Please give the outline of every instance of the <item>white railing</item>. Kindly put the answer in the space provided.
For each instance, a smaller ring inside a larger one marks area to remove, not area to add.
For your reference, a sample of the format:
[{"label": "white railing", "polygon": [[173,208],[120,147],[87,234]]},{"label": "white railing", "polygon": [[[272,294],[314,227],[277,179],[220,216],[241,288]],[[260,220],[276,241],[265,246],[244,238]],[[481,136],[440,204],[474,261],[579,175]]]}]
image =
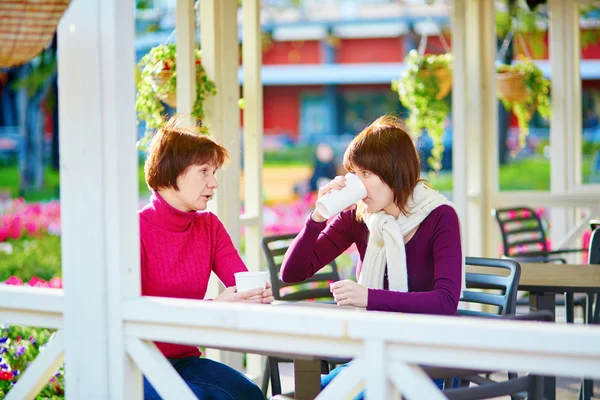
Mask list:
[{"label": "white railing", "polygon": [[[188,388],[151,341],[163,341],[199,345],[223,349],[295,356],[353,357],[358,361],[344,374],[340,374],[318,398],[343,399],[358,386],[364,384],[369,398],[391,398],[390,390],[397,390],[409,399],[423,398],[440,399],[445,397],[418,366],[423,364],[440,366],[525,371],[543,375],[600,378],[600,327],[514,321],[486,320],[483,325],[480,319],[369,312],[326,308],[253,305],[146,297],[124,301],[121,316],[125,329],[126,353],[165,399],[194,399]],[[15,323],[60,328],[62,290],[49,291],[44,289],[0,286],[1,323]],[[7,399],[34,399],[36,389],[47,380],[62,361],[64,343],[60,330],[47,349],[32,363],[19,382],[10,392]],[[390,389],[388,381],[396,388]]]}]

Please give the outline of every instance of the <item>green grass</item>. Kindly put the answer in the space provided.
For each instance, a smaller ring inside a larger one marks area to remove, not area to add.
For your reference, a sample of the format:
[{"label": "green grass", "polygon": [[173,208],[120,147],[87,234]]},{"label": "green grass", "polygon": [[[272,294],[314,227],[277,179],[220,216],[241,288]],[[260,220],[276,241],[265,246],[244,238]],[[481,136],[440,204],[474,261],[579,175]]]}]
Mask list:
[{"label": "green grass", "polygon": [[0,166],[0,192],[8,192],[11,197],[23,196],[27,201],[37,201],[50,200],[58,197],[59,193],[59,172],[51,168],[45,168],[44,175],[44,187],[38,191],[19,193],[19,180],[20,182],[18,166],[14,165],[8,166]]},{"label": "green grass", "polygon": [[[546,191],[550,190],[550,164],[548,160],[540,156],[517,161],[506,165],[500,166],[499,171],[499,186],[501,191]],[[453,188],[453,178],[451,174],[447,172],[443,172],[433,176],[426,177],[436,190],[443,192],[450,192]],[[592,156],[582,156],[582,169],[583,183],[589,183],[590,179],[590,174],[593,158]]]},{"label": "green grass", "polygon": [[537,157],[518,161],[507,165],[500,166],[499,177],[499,186],[501,191],[532,190],[550,190],[550,161],[543,157]]},{"label": "green grass", "polygon": [[[499,185],[501,191],[536,190],[550,190],[550,165],[548,160],[540,157],[521,160],[505,165],[499,167]],[[453,188],[453,175],[447,172],[442,172],[436,175],[427,177],[428,180],[435,189],[444,192],[451,192]]]},{"label": "green grass", "polygon": [[[12,197],[18,197],[22,196],[27,201],[33,202],[38,201],[46,201],[59,198],[59,185],[60,177],[59,172],[51,168],[45,168],[44,175],[45,176],[43,188],[41,190],[21,193],[19,191],[19,172],[17,166],[0,166],[0,192],[7,192]],[[138,166],[138,184],[140,195],[146,196],[149,192],[144,179],[143,165]]]},{"label": "green grass", "polygon": [[314,157],[314,146],[295,146],[297,147],[283,149],[275,151],[265,151],[263,165],[269,166],[290,165],[288,166],[311,165]]}]

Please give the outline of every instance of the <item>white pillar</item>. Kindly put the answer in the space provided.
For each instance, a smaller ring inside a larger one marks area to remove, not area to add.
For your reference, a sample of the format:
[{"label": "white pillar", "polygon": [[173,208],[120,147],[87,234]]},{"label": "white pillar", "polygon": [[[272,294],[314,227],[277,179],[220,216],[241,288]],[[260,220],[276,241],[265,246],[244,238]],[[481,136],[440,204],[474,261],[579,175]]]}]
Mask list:
[{"label": "white pillar", "polygon": [[262,49],[259,0],[244,0],[243,5],[243,71],[244,75],[243,92],[245,103],[244,116],[244,180],[247,184],[245,186],[245,210],[244,219],[247,225],[246,236],[246,262],[251,270],[260,270],[263,264],[264,258],[261,251],[263,198],[262,193],[263,141],[263,89],[261,77]]},{"label": "white pillar", "polygon": [[[239,48],[237,13],[237,0],[223,0],[221,1],[202,1],[200,5],[201,19],[201,34],[203,65],[209,78],[216,83],[217,94],[208,98],[205,103],[205,124],[218,142],[226,147],[231,152],[231,161],[227,167],[218,174],[219,186],[215,199],[210,206],[212,211],[217,213],[231,237],[236,247],[240,249],[240,172],[241,166],[239,110],[238,104],[239,96],[238,70],[239,60]],[[226,363],[238,370],[242,370],[242,355],[238,353],[216,352],[211,351],[208,356]],[[215,295],[218,290],[214,273],[209,288],[210,294]]]},{"label": "white pillar", "polygon": [[493,228],[491,214],[491,198],[498,189],[497,122],[497,103],[495,91],[495,56],[496,48],[495,39],[494,2],[490,0],[455,0],[452,25],[454,62],[453,81],[453,122],[454,126],[453,149],[454,197],[463,224],[466,247],[462,250],[469,256],[491,256],[495,254],[493,242]]},{"label": "white pillar", "polygon": [[[576,143],[580,143],[581,127],[581,80],[580,73],[579,8],[578,3],[570,0],[550,0],[549,5],[551,14],[549,36],[551,71],[551,96],[552,114],[550,126],[551,166],[551,193],[556,194],[566,194],[572,191],[576,184],[581,182],[581,158],[575,155],[580,153],[580,149],[576,147]],[[570,209],[553,208],[551,215],[551,237],[554,244],[560,242],[574,224],[574,211]]]},{"label": "white pillar", "polygon": [[65,362],[69,371],[66,377],[66,391],[70,398],[95,399],[141,399],[141,374],[125,355],[121,306],[123,299],[140,296],[138,200],[136,134],[134,103],[134,47],[133,4],[118,0],[74,0],[59,24],[58,34],[59,56],[58,66],[59,84],[61,207],[62,233],[62,260],[65,291]]},{"label": "white pillar", "polygon": [[[176,51],[177,73],[177,112],[182,113],[187,116],[191,114],[196,97],[196,84],[195,63],[194,48],[195,50],[194,20],[194,4],[193,0],[177,0],[176,9]],[[186,117],[186,121],[188,125],[192,122]]]},{"label": "white pillar", "polygon": [[467,188],[467,168],[468,164],[467,155],[467,78],[466,17],[466,2],[462,0],[455,0],[452,8],[451,23],[452,46],[453,60],[452,107],[453,148],[452,155],[453,190],[453,200],[462,225],[463,250],[466,250],[466,230],[468,203]]},{"label": "white pillar", "polygon": [[[246,225],[245,242],[245,258],[246,264],[250,270],[261,270],[264,264],[264,258],[261,248],[261,242],[263,230],[262,213],[263,205],[262,186],[263,150],[263,89],[261,77],[262,51],[260,16],[260,0],[244,0],[242,4],[243,18],[243,52],[242,56],[244,73],[243,96],[245,100],[243,139],[244,150],[245,212],[243,219]],[[248,355],[247,362],[247,370],[249,375],[258,376],[262,375],[263,358],[255,355]]]},{"label": "white pillar", "polygon": [[220,144],[224,145],[231,152],[231,162],[220,174],[217,195],[211,209],[217,213],[230,234],[235,245],[239,248],[240,240],[240,196],[239,181],[241,164],[240,143],[240,130],[238,101],[240,97],[238,78],[239,49],[237,14],[237,1],[232,0],[201,2],[201,33],[203,61],[208,77],[215,82],[217,89],[217,94],[208,98],[205,103],[206,116],[204,121],[210,132]]}]

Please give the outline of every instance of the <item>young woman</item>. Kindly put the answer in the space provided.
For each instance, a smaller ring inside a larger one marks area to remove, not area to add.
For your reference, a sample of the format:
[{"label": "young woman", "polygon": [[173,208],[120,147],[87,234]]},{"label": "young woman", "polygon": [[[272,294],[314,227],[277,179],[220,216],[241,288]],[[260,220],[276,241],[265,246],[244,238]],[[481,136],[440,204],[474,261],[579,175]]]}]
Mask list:
[{"label": "young woman", "polygon": [[[452,205],[447,199],[420,180],[420,165],[417,151],[402,122],[394,117],[382,116],[362,131],[350,144],[344,155],[344,168],[359,178],[367,189],[367,195],[357,206],[353,206],[334,217],[330,223],[315,209],[307,219],[305,226],[287,251],[282,267],[282,281],[291,283],[304,281],[337,257],[355,242],[360,256],[357,272],[358,283],[351,280],[342,280],[331,285],[331,291],[338,305],[360,307],[376,311],[454,315],[457,309],[463,281],[463,261],[458,217]],[[345,186],[345,177],[337,177],[319,191],[319,197]],[[339,371],[340,366],[321,380],[325,386]]]},{"label": "young woman", "polygon": [[[215,215],[205,211],[208,202],[218,186],[215,172],[228,161],[228,151],[194,128],[181,128],[177,126],[177,119],[173,118],[157,132],[152,141],[145,165],[145,179],[152,192],[151,202],[139,212],[140,219],[142,295],[204,300],[210,275],[213,271],[227,288],[213,301],[226,301],[271,303],[273,298],[270,286],[265,290],[260,289],[244,292],[236,292],[234,273],[247,270],[223,225]],[[199,347],[165,343],[155,343],[198,397],[213,400],[228,399],[264,399],[262,392],[254,383],[235,370],[223,364],[200,357]],[[144,396],[146,400],[161,398],[148,381],[144,378]],[[249,299],[258,295],[258,299]]]}]

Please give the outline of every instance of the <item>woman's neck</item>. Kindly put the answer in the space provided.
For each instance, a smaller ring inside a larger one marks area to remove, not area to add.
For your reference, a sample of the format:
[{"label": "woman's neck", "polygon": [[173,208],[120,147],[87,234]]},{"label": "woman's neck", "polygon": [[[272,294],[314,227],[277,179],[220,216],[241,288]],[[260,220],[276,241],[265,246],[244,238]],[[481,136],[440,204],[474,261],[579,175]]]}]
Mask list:
[{"label": "woman's neck", "polygon": [[393,216],[397,220],[400,214],[400,209],[393,203],[392,203],[383,209],[383,211],[389,215]]},{"label": "woman's neck", "polygon": [[177,193],[174,189],[168,188],[164,188],[166,189],[161,189],[157,190],[161,197],[171,206],[176,209],[180,211],[187,212],[192,211],[182,203]]}]

